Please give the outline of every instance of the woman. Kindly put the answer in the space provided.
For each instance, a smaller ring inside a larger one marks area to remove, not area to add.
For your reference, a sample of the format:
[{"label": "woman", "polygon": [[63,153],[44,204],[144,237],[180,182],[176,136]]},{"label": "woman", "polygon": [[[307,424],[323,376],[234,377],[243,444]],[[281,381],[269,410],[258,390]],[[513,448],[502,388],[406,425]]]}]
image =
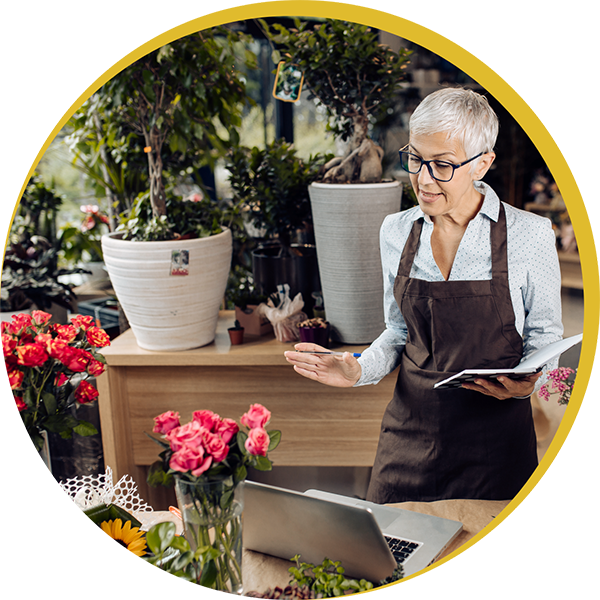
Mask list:
[{"label": "woman", "polygon": [[[466,368],[512,368],[534,351],[561,338],[560,274],[551,221],[500,202],[493,190],[481,180],[492,165],[499,120],[483,96],[469,90],[449,88],[435,92],[424,99],[411,116],[409,143],[400,153],[402,167],[407,170],[418,201],[417,207],[387,217],[382,225],[380,239],[383,272],[386,329],[358,360],[347,353],[340,357],[285,352],[286,358],[300,375],[329,385],[349,387],[376,383],[400,365],[394,396],[385,412],[367,498],[373,502],[430,501],[448,498],[510,499],[520,490],[537,466],[536,441],[529,397],[543,382],[542,372],[517,381],[500,376],[496,381],[480,379],[453,390],[433,390],[434,384]],[[312,344],[298,344],[295,350],[317,350]]]}]

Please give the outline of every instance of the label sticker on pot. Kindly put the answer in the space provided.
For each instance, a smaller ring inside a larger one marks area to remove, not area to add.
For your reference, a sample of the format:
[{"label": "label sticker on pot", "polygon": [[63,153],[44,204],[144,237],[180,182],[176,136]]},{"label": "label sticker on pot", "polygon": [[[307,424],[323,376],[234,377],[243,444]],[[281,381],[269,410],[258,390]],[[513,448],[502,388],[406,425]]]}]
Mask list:
[{"label": "label sticker on pot", "polygon": [[171,275],[183,276],[187,276],[189,273],[189,250],[173,250],[171,258]]}]

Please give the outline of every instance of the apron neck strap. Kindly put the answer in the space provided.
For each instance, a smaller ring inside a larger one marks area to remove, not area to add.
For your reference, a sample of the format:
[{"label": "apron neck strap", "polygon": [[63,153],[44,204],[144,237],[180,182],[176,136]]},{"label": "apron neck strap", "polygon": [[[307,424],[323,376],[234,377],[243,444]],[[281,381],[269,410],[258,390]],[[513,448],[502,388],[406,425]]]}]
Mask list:
[{"label": "apron neck strap", "polygon": [[506,218],[504,206],[500,201],[499,213],[497,222],[490,221],[490,233],[492,261],[492,279],[504,278],[508,278],[508,263],[507,240]]},{"label": "apron neck strap", "polygon": [[421,217],[414,222],[410,233],[403,250],[399,264],[398,272],[398,276],[410,277],[410,273],[412,266],[419,244],[424,218]]}]

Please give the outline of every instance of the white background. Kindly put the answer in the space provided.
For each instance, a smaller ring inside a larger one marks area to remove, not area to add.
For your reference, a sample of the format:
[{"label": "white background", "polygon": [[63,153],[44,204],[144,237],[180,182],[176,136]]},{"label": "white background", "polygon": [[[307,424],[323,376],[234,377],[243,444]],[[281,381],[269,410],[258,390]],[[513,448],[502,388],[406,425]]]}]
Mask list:
[{"label": "white background", "polygon": [[[14,592],[15,599],[23,597],[67,600],[83,598],[83,522],[66,497],[54,494],[4,495],[0,496],[0,564],[3,592]],[[84,34],[83,19],[83,0],[0,0],[0,91],[82,91],[84,86],[83,59]],[[600,69],[598,65],[598,10],[596,0],[572,0],[563,3],[556,0],[516,0],[517,54],[516,86],[518,91],[600,91]],[[600,539],[600,511],[595,509],[576,510],[566,509],[517,510],[517,600],[543,599],[551,600],[568,597],[582,599],[598,597],[596,540]],[[567,549],[560,550],[555,542],[563,537],[567,540]]]}]

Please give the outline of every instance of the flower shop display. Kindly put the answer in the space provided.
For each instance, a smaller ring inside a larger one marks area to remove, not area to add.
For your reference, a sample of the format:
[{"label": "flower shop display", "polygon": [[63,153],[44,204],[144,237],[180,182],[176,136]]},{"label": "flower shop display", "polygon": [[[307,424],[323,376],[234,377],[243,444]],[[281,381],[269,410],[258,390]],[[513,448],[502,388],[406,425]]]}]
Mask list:
[{"label": "flower shop display", "polygon": [[51,314],[35,310],[30,314],[22,313],[14,316],[10,322],[2,322],[2,341],[5,364],[14,398],[27,432],[38,450],[42,450],[47,432],[56,433],[67,440],[74,433],[83,436],[97,434],[94,425],[73,416],[72,408],[78,404],[85,404],[97,400],[98,392],[89,379],[100,375],[105,369],[105,359],[97,350],[110,345],[110,339],[104,330],[95,326],[93,317],[77,315],[72,318],[70,323],[62,325],[50,323]]},{"label": "flower shop display", "polygon": [[541,398],[548,402],[552,393],[559,393],[558,402],[559,405],[568,405],[572,392],[575,380],[576,371],[568,367],[559,367],[548,372],[548,380],[540,389],[538,393]]},{"label": "flower shop display", "polygon": [[[272,463],[267,454],[279,445],[281,434],[278,430],[266,431],[272,414],[260,404],[253,404],[240,418],[241,429],[237,422],[208,410],[194,411],[191,421],[182,425],[178,412],[168,411],[156,417],[153,433],[161,434],[162,438],[150,437],[163,447],[159,461],[151,467],[148,477],[149,485],[168,484],[174,480],[178,505],[183,518],[185,535],[189,550],[181,555],[182,568],[190,580],[207,587],[238,594],[242,593],[242,574],[241,570],[243,489],[239,484],[246,479],[248,466],[262,471],[271,470]],[[168,539],[170,535],[165,526],[163,533]]]}]

